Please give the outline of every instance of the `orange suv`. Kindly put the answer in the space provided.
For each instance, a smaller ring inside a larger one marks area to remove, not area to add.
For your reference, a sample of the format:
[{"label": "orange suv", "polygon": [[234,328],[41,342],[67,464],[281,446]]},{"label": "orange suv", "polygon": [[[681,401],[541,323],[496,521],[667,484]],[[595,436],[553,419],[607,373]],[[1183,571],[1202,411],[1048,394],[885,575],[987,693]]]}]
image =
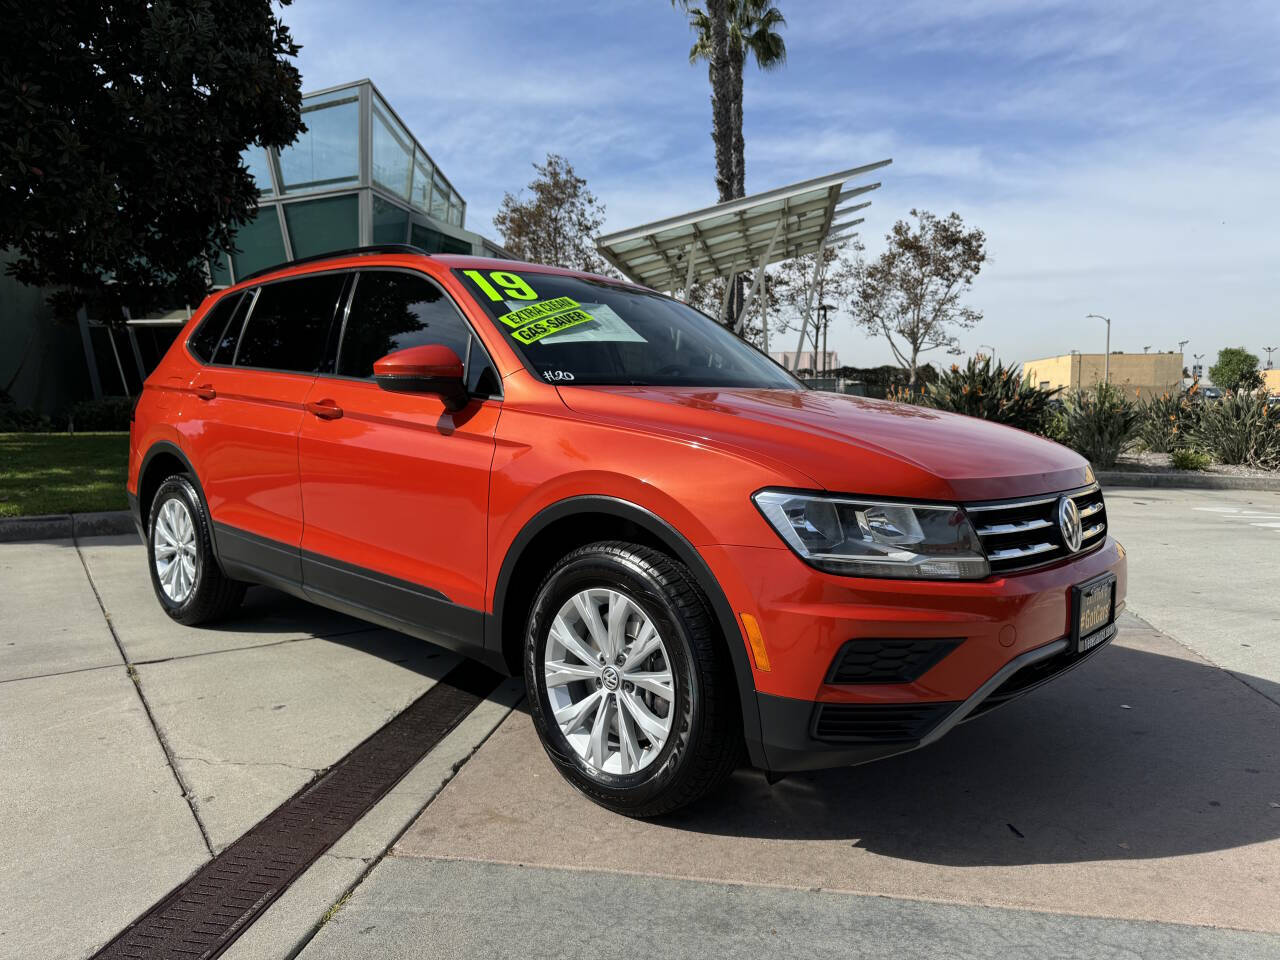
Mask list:
[{"label": "orange suv", "polygon": [[633,817],[665,813],[708,792],[744,759],[772,774],[861,762],[913,749],[1073,667],[1111,641],[1127,584],[1124,549],[1108,535],[1104,500],[1087,462],[1066,448],[1008,427],[922,408],[815,391],[704,315],[665,295],[602,277],[518,262],[435,255],[394,245],[285,264],[210,296],[147,381],[132,423],[128,487],[158,601],[175,621],[193,625],[227,615],[255,582],[433,642],[525,678],[533,721],[552,762],[592,800]]}]

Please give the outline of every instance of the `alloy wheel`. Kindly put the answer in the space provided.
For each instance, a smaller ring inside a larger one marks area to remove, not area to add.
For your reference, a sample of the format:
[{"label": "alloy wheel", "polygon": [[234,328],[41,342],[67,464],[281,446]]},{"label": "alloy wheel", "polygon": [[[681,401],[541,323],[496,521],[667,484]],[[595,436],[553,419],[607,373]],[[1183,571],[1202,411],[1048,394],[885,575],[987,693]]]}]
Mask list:
[{"label": "alloy wheel", "polygon": [[197,559],[196,530],[189,509],[181,499],[174,497],[165,502],[156,516],[152,534],[155,567],[161,587],[167,597],[176,604],[184,603],[193,591],[196,581]]},{"label": "alloy wheel", "polygon": [[543,667],[548,699],[556,723],[578,757],[597,771],[617,775],[637,773],[653,762],[671,734],[674,715],[674,683],[671,665],[664,642],[650,618],[629,596],[616,590],[600,588],[579,591],[563,604],[550,626]]}]

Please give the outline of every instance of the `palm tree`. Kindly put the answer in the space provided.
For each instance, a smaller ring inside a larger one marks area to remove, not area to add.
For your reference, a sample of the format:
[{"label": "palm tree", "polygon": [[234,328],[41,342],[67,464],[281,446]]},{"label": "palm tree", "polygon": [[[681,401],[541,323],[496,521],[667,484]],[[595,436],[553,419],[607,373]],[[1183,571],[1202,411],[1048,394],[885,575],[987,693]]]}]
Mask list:
[{"label": "palm tree", "polygon": [[[708,0],[705,10],[688,6],[687,0],[671,0],[684,7],[697,38],[689,51],[690,64],[703,60],[708,62],[713,95],[713,140],[716,146],[717,184],[721,202],[745,196],[745,142],[743,130],[743,108],[744,66],[749,55],[761,70],[771,70],[783,65],[786,59],[786,43],[777,31],[787,23],[781,12],[767,0],[722,0],[714,4]],[[736,317],[744,300],[744,278],[739,276],[730,295],[729,316]],[[727,129],[721,129],[721,109],[727,95]],[[718,75],[726,90],[724,94],[717,94]],[[717,7],[724,8],[724,23],[720,22]],[[717,74],[719,58],[726,64]],[[722,150],[727,147],[728,156],[722,160]],[[723,41],[718,36],[721,25],[724,33]],[[717,51],[725,52],[718,58]]]},{"label": "palm tree", "polygon": [[705,10],[691,10],[689,0],[671,0],[672,6],[679,8],[689,15],[692,24],[696,16],[702,24],[698,34],[705,47],[703,57],[708,61],[712,109],[712,136],[715,153],[717,191],[720,201],[732,199],[735,181],[732,158],[734,146],[733,127],[733,97],[729,58],[729,7],[736,0],[705,0]]},{"label": "palm tree", "polygon": [[[745,196],[745,143],[743,131],[743,105],[744,67],[748,57],[752,58],[760,69],[767,71],[783,66],[786,60],[786,44],[778,30],[786,25],[785,16],[768,0],[724,0],[726,16],[727,65],[730,123],[732,186],[728,197],[721,193],[721,201]],[[706,9],[688,8],[690,24],[698,35],[689,53],[690,64],[706,59],[714,68],[713,54],[719,47],[715,35],[716,20],[709,1]]]}]

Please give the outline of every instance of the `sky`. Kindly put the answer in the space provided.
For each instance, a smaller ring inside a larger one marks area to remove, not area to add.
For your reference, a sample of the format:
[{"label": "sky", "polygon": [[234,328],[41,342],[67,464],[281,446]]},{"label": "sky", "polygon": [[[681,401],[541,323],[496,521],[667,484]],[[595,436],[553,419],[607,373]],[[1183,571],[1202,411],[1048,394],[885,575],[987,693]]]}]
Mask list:
[{"label": "sky", "polygon": [[[891,157],[860,230],[868,257],[879,254],[890,226],[917,207],[943,214],[954,211],[987,234],[989,259],[965,301],[985,318],[959,339],[967,353],[991,346],[1008,361],[1104,348],[1105,326],[1088,312],[1112,317],[1112,350],[1171,350],[1187,339],[1186,362],[1240,344],[1264,358],[1263,346],[1280,346],[1280,4],[1270,0],[989,0],[814,2],[774,0],[786,16],[787,65],[766,74],[749,67],[744,100],[747,193]],[[706,65],[688,65],[688,24],[667,0],[584,2],[364,2],[299,0],[281,11],[299,43],[304,91],[369,76],[467,200],[467,227],[500,240],[490,221],[506,191],[519,191],[548,152],[566,155],[606,207],[608,232],[715,203]],[[859,331],[844,314],[832,320],[831,344],[845,364],[864,366],[893,361],[887,345]],[[951,362],[941,351],[925,358]]]}]

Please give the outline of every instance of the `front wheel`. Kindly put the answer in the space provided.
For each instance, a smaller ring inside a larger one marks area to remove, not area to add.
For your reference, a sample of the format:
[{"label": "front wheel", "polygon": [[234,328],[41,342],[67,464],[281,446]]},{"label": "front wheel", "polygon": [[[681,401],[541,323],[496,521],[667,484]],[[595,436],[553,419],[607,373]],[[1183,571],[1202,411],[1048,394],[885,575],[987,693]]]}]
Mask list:
[{"label": "front wheel", "polygon": [[245,593],[245,584],[229,579],[222,571],[213,552],[210,523],[194,485],[185,475],[175,475],[166,479],[159,487],[152,502],[147,542],[150,573],[157,598],[168,615],[180,624],[193,625],[213,621],[224,617],[238,607]]},{"label": "front wheel", "polygon": [[709,603],[687,568],[663,553],[635,544],[610,542],[587,545],[564,557],[545,579],[533,603],[526,638],[525,672],[534,724],[547,753],[565,778],[592,800],[616,812],[636,817],[658,816],[701,798],[725,780],[742,757],[742,734],[732,672]]}]

